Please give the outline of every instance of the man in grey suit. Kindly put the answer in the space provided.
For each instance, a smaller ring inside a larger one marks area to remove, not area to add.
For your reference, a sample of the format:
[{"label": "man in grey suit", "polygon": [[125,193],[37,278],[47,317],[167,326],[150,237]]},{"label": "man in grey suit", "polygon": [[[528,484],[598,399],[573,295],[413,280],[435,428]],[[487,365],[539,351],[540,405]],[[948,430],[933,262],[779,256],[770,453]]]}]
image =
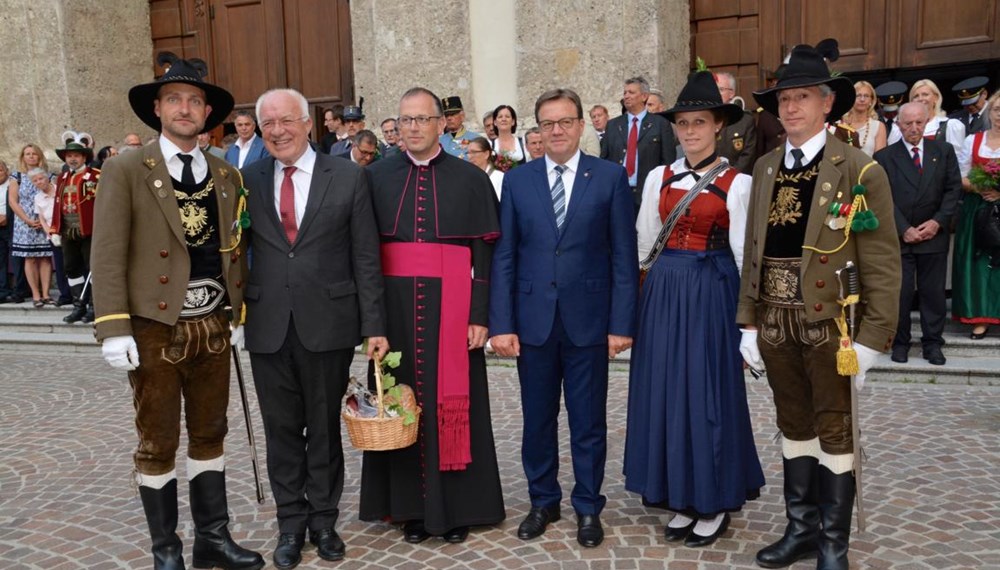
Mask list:
[{"label": "man in grey suit", "polygon": [[921,340],[923,356],[931,365],[944,365],[946,360],[941,350],[946,313],[946,277],[948,270],[949,233],[947,228],[961,196],[961,175],[952,145],[923,138],[924,129],[929,119],[926,107],[919,103],[912,102],[902,105],[896,120],[903,134],[903,139],[875,153],[874,158],[886,170],[892,191],[896,229],[900,239],[902,275],[898,324],[893,344],[892,361],[907,362],[911,339],[911,321],[910,316],[915,284],[918,297],[922,335]]},{"label": "man in grey suit", "polygon": [[626,113],[609,121],[600,143],[600,157],[623,165],[626,169],[635,207],[635,213],[637,216],[643,185],[647,174],[657,166],[672,164],[676,158],[676,142],[671,125],[664,117],[648,112],[645,106],[650,95],[650,84],[642,77],[634,77],[626,80],[623,93],[623,103]]},{"label": "man in grey suit", "polygon": [[274,555],[274,565],[285,570],[299,564],[307,527],[321,559],[338,560],[344,557],[345,545],[334,529],[344,482],[344,468],[339,416],[355,346],[368,337],[368,357],[384,355],[388,349],[381,298],[382,284],[378,239],[367,174],[354,163],[314,152],[307,139],[312,127],[306,99],[294,89],[276,89],[265,93],[257,100],[257,114],[270,157],[250,165],[243,170],[250,218],[249,243],[253,253],[251,273],[244,293],[247,311],[245,337],[265,429],[269,478],[276,504],[280,536]]}]

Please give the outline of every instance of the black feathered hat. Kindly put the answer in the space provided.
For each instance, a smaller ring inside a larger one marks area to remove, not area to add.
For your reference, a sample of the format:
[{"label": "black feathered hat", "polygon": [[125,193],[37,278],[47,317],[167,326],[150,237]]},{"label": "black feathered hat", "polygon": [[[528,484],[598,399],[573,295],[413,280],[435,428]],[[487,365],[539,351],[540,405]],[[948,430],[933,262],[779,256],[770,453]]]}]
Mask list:
[{"label": "black feathered hat", "polygon": [[700,71],[691,75],[679,94],[675,105],[671,108],[658,114],[673,123],[676,113],[707,110],[717,110],[722,114],[727,125],[735,123],[743,117],[743,110],[738,105],[723,103],[720,91],[714,77],[714,74],[708,71]]},{"label": "black feathered hat", "polygon": [[833,90],[835,97],[832,110],[827,117],[840,118],[852,108],[855,100],[855,90],[851,81],[843,76],[832,76],[823,55],[810,45],[800,45],[793,48],[789,60],[774,87],[753,93],[755,100],[767,111],[778,117],[777,93],[787,89],[808,87],[826,84]]},{"label": "black feathered hat", "polygon": [[135,114],[146,124],[160,133],[162,126],[160,119],[154,112],[154,103],[162,86],[171,83],[183,83],[202,89],[205,93],[206,104],[211,107],[211,112],[207,117],[202,132],[207,132],[222,123],[234,108],[234,98],[228,91],[220,87],[207,83],[203,79],[207,74],[207,66],[203,60],[197,59],[184,60],[169,52],[161,52],[157,58],[157,63],[167,69],[163,76],[152,82],[131,87],[128,95],[130,104]]}]

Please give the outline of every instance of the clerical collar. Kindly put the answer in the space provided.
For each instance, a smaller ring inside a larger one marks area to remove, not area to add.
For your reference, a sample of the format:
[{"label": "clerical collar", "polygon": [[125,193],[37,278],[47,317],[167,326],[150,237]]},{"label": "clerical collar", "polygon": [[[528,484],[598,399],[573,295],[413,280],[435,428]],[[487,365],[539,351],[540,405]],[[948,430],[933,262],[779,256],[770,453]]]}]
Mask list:
[{"label": "clerical collar", "polygon": [[424,160],[419,160],[414,157],[409,151],[406,152],[407,156],[412,163],[417,166],[427,166],[435,159],[439,156],[442,151],[442,147],[438,145],[436,153],[428,159]]}]

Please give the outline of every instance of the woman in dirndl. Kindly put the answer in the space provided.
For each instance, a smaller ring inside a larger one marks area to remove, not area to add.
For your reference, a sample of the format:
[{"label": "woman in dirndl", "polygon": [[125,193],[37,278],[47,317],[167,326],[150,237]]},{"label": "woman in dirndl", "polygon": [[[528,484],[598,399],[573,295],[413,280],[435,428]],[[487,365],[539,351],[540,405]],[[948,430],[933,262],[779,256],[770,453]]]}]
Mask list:
[{"label": "woman in dirndl", "polygon": [[[661,114],[673,123],[686,157],[651,171],[645,182],[637,225],[640,260],[649,265],[648,255],[663,241],[662,250],[649,267],[640,295],[638,327],[631,356],[627,430],[624,461],[625,489],[640,494],[645,505],[674,512],[665,529],[665,539],[696,547],[710,545],[728,528],[730,513],[739,511],[746,501],[758,498],[764,479],[753,437],[739,345],[741,335],[735,318],[751,178],[739,172],[716,154],[716,136],[720,129],[743,116],[739,106],[724,104],[711,72],[696,72],[680,93],[676,105]],[[689,201],[685,199],[696,185],[701,189]],[[665,237],[660,230],[677,218]]]},{"label": "woman in dirndl", "polygon": [[957,158],[963,179],[963,186],[967,192],[964,197],[955,236],[952,283],[952,309],[953,319],[973,327],[969,336],[974,340],[983,339],[987,334],[990,326],[1000,324],[1000,264],[996,264],[998,251],[986,249],[976,238],[976,219],[981,210],[992,208],[1000,199],[1000,188],[974,188],[967,177],[973,165],[984,166],[989,163],[1000,164],[1000,90],[989,98],[983,112],[987,126],[986,130],[967,136]]}]

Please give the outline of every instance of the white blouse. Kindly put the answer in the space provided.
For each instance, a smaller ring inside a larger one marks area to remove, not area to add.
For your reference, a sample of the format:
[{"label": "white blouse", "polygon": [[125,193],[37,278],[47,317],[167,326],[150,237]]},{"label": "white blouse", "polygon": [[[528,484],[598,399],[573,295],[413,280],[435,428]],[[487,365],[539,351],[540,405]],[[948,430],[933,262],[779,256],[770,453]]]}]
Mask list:
[{"label": "white blouse", "polygon": [[[640,261],[646,257],[652,249],[663,226],[659,213],[660,193],[665,166],[658,166],[647,175],[643,189],[641,205],[636,224],[638,236],[638,256]],[[752,177],[741,173],[734,178],[727,194],[726,205],[730,218],[729,243],[738,270],[742,271],[742,260],[748,209],[752,186]],[[698,182],[690,175],[671,184],[673,189],[690,189]],[[683,157],[669,166],[674,175],[689,171]],[[706,188],[702,193],[710,193]]]},{"label": "white blouse", "polygon": [[956,153],[960,152],[965,136],[965,126],[959,121],[938,116],[931,119],[925,127],[924,136],[935,136],[942,121],[947,121],[946,134],[946,141],[954,146]]},{"label": "white blouse", "polygon": [[498,138],[493,140],[491,145],[494,152],[499,155],[501,152],[516,162],[521,162],[525,160],[526,156],[523,145],[523,141],[520,137],[514,136],[514,149],[511,151],[501,151],[499,147],[500,143]]},{"label": "white blouse", "polygon": [[491,167],[487,172],[492,183],[498,200],[499,201],[501,197],[502,182],[504,177],[504,172]]},{"label": "white blouse", "polygon": [[[962,178],[966,178],[971,170],[973,149],[975,134],[965,137],[957,156]],[[979,148],[978,156],[988,159],[1000,159],[1000,148],[992,149],[987,145],[987,137],[984,133],[982,143]]]}]

